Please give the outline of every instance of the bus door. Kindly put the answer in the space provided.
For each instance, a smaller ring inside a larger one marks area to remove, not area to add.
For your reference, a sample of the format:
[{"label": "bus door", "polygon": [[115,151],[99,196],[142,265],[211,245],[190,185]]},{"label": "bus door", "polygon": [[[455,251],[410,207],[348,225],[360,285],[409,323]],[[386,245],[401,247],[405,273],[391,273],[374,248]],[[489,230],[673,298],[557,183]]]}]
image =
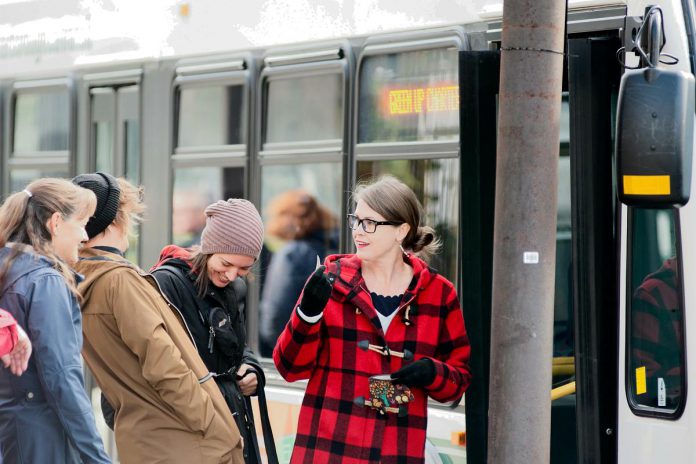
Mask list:
[{"label": "bus door", "polygon": [[[117,177],[124,177],[137,186],[140,182],[141,145],[140,102],[140,69],[131,71],[118,71],[118,78],[111,73],[84,76],[89,86],[89,98],[88,157],[86,170],[91,172],[102,171]],[[138,263],[139,251],[138,238],[133,236],[127,254],[128,259]]]},{"label": "bus door", "polygon": [[[552,404],[551,445],[551,462],[613,462],[598,458],[605,453],[610,456],[615,448],[616,324],[616,303],[615,202],[612,187],[612,146],[613,109],[619,76],[619,66],[613,58],[619,43],[617,30],[570,36],[561,110],[558,181],[556,274],[554,312],[553,382],[549,388],[575,383],[578,392],[554,400]],[[496,140],[497,102],[499,71],[499,52],[495,51],[460,52],[461,127],[462,139],[461,200],[462,287],[460,293],[472,346],[473,382],[466,396],[467,460],[469,464],[487,462],[488,396],[490,365],[490,331]]]}]

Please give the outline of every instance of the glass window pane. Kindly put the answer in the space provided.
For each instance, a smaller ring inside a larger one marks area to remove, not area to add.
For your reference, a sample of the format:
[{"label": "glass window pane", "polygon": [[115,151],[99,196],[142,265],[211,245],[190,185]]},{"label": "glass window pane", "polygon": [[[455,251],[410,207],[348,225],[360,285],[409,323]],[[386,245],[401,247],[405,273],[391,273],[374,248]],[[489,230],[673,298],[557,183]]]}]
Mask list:
[{"label": "glass window pane", "polygon": [[243,128],[244,113],[243,108],[243,93],[244,87],[240,85],[216,85],[218,86],[183,88],[179,89],[178,98],[178,147],[213,146],[227,145],[244,143]]},{"label": "glass window pane", "polygon": [[674,413],[684,402],[684,313],[682,305],[683,300],[675,231],[675,210],[632,209],[630,223],[631,244],[630,253],[630,285],[628,324],[629,363],[627,376],[629,380],[629,396],[633,404],[648,410],[667,413]]},{"label": "glass window pane", "polygon": [[266,237],[259,270],[260,275],[261,297],[259,317],[259,328],[260,352],[262,356],[271,356],[277,338],[287,322],[307,278],[315,269],[317,255],[323,262],[324,256],[338,252],[342,176],[341,163],[337,162],[311,164],[268,166],[262,168],[262,210],[266,227]]},{"label": "glass window pane", "polygon": [[272,80],[267,84],[268,102],[266,114],[266,142],[288,142],[337,139],[343,139],[342,117],[343,113],[343,100],[342,77],[339,73],[290,79],[278,79]]},{"label": "glass window pane", "polygon": [[125,151],[125,167],[126,171],[125,175],[128,180],[136,184],[139,184],[140,174],[140,127],[137,120],[126,120],[124,124],[125,125],[124,132],[125,139],[124,143]]},{"label": "glass window pane", "polygon": [[113,129],[111,123],[106,121],[101,121],[93,123],[94,144],[96,163],[96,171],[112,172],[114,168],[113,142]]},{"label": "glass window pane", "polygon": [[244,168],[240,167],[227,168],[215,167],[207,167],[203,168],[183,168],[175,170],[174,179],[172,229],[173,243],[182,246],[191,246],[200,242],[200,235],[205,225],[205,218],[204,211],[205,207],[217,200],[244,197]]},{"label": "glass window pane", "polygon": [[359,124],[359,143],[457,140],[459,136],[458,52],[454,49],[435,49],[367,57],[363,62],[360,75]]},{"label": "glass window pane", "polygon": [[27,156],[43,151],[64,151],[68,149],[69,119],[70,121],[68,91],[55,91],[53,92],[29,93],[19,93],[16,97],[14,112],[14,123],[13,156]]},{"label": "glass window pane", "polygon": [[16,192],[25,188],[27,184],[37,179],[47,177],[68,178],[68,168],[66,165],[64,169],[58,168],[46,168],[24,169],[13,169],[10,173],[10,192]]},{"label": "glass window pane", "polygon": [[439,253],[431,258],[430,265],[452,282],[457,282],[457,276],[459,220],[459,159],[437,159],[435,160],[400,160],[378,161],[361,161],[357,163],[357,177],[358,181],[376,178],[384,174],[391,174],[412,188],[423,205],[425,212],[424,224],[434,228],[437,236],[442,240],[442,247]]}]

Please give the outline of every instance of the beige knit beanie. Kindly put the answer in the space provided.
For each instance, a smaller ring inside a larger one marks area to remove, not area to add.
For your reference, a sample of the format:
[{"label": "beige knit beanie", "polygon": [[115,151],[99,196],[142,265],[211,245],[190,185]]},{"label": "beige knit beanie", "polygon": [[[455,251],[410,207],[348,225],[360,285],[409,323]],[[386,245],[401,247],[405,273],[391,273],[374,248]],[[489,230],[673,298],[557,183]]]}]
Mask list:
[{"label": "beige knit beanie", "polygon": [[208,206],[205,210],[206,224],[201,236],[201,252],[205,254],[223,253],[228,254],[238,254],[252,257],[258,259],[262,247],[264,229],[260,215],[252,203],[244,199],[234,199],[220,200]]}]

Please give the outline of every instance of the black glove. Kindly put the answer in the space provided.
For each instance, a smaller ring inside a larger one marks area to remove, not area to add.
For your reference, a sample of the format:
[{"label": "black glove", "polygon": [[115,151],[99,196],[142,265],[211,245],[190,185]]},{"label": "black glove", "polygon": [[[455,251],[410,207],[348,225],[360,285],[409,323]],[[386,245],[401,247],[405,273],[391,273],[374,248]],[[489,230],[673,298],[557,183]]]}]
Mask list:
[{"label": "black glove", "polygon": [[303,314],[309,317],[317,316],[323,311],[330,297],[332,289],[332,285],[324,274],[325,266],[319,266],[310,277],[305,285],[302,298],[299,306]]},{"label": "black glove", "polygon": [[413,387],[424,387],[431,384],[435,379],[436,373],[435,366],[432,360],[428,358],[423,358],[403,367],[397,371],[391,374],[391,379],[393,383],[402,384]]}]

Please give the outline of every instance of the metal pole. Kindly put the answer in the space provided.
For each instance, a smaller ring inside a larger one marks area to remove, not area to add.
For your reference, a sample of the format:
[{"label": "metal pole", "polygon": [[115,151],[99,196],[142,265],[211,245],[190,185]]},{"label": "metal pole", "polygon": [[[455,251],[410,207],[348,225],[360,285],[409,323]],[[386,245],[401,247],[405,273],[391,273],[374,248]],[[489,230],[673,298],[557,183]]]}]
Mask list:
[{"label": "metal pole", "polygon": [[502,33],[494,239],[489,428],[489,464],[548,463],[550,456],[550,401],[555,270],[557,174],[565,23],[565,3],[558,0],[505,0]]}]

